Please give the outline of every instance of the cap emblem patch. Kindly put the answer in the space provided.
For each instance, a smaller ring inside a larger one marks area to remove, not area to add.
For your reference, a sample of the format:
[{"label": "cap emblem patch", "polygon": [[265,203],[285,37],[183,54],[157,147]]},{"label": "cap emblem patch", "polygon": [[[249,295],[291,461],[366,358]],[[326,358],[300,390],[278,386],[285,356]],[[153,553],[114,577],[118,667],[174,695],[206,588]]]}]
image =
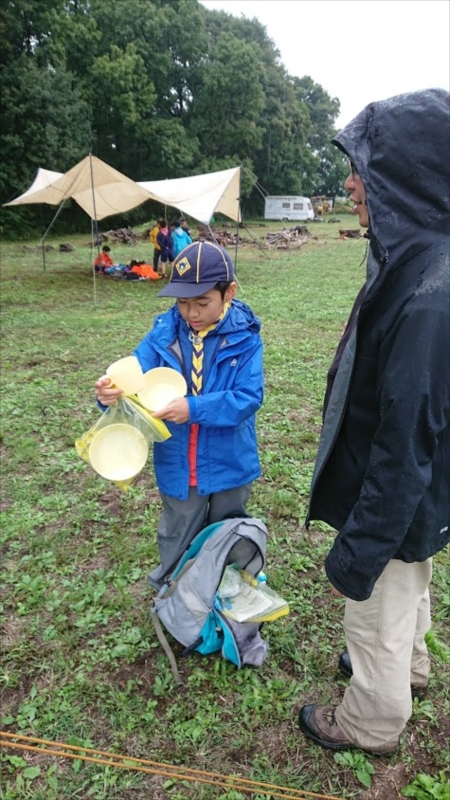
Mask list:
[{"label": "cap emblem patch", "polygon": [[190,268],[191,270],[191,265],[186,257],[182,258],[180,261],[176,263],[175,268],[181,278]]}]

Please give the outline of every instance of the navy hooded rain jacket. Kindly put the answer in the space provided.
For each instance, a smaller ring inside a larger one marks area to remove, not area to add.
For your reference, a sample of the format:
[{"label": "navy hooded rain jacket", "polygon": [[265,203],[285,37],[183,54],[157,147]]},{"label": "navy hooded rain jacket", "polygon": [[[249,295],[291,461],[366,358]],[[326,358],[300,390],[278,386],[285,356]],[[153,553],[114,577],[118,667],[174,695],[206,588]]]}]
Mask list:
[{"label": "navy hooded rain jacket", "polygon": [[442,549],[449,540],[450,454],[449,208],[450,177],[449,94],[443,90],[430,90],[401,96],[370,105],[333,140],[354,164],[364,184],[370,221],[370,242],[367,282],[359,313],[353,315],[353,331],[342,353],[327,406],[312,486],[307,520],[321,519],[339,531],[325,564],[330,582],[348,598],[366,600],[390,558],[421,562]]}]

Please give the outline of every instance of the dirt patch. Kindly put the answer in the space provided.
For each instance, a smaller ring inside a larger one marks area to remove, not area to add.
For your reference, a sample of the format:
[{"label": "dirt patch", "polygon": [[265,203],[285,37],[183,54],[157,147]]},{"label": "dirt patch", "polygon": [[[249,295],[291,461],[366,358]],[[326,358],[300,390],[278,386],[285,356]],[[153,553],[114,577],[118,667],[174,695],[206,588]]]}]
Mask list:
[{"label": "dirt patch", "polygon": [[256,733],[255,742],[257,749],[261,751],[268,758],[270,762],[278,767],[284,767],[290,762],[291,758],[286,749],[285,745],[286,739],[289,733],[291,725],[289,722],[284,722],[279,725],[263,728]]}]

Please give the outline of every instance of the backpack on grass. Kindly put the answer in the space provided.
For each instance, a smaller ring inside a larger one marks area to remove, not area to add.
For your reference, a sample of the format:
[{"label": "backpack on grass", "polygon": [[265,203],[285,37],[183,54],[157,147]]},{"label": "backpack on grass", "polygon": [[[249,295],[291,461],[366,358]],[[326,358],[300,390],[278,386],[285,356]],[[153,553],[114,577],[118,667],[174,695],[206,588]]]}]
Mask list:
[{"label": "backpack on grass", "polygon": [[250,517],[238,517],[211,524],[200,532],[192,541],[169,578],[153,600],[151,612],[158,636],[170,660],[175,679],[180,682],[174,658],[160,625],[159,620],[175,639],[185,646],[182,656],[194,651],[206,654],[221,650],[222,656],[240,668],[245,665],[260,666],[267,655],[268,645],[260,635],[261,622],[237,622],[228,618],[221,612],[217,597],[217,591],[227,566],[232,565],[254,577],[263,569],[265,561],[267,530],[262,520]]}]

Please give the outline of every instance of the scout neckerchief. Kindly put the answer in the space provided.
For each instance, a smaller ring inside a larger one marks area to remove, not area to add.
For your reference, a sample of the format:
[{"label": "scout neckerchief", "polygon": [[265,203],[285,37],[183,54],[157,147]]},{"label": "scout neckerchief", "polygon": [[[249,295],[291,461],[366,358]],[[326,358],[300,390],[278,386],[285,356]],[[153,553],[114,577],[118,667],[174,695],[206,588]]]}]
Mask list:
[{"label": "scout neckerchief", "polygon": [[217,321],[204,329],[199,331],[194,331],[190,328],[189,338],[193,347],[191,376],[192,386],[192,394],[197,396],[202,393],[203,383],[203,351],[204,339],[211,330],[215,329],[226,313],[231,304],[229,302],[224,305],[222,312]]}]

